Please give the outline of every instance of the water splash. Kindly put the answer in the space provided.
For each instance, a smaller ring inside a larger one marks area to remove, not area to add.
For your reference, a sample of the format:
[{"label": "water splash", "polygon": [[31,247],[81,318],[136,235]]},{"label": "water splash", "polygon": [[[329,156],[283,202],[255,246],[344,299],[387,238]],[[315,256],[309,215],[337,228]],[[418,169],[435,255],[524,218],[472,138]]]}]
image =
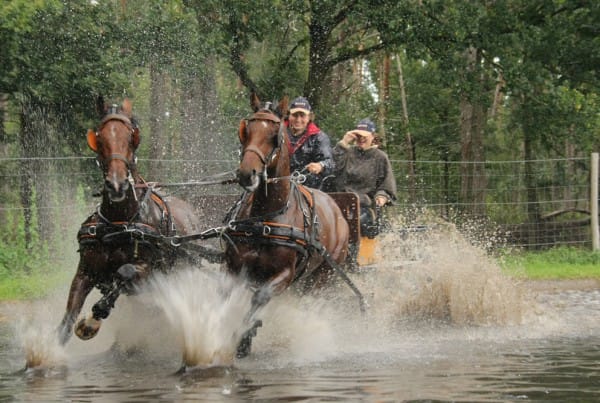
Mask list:
[{"label": "water splash", "polygon": [[59,344],[56,329],[56,324],[50,324],[46,318],[50,317],[50,312],[38,311],[33,317],[23,318],[17,322],[15,334],[19,336],[18,339],[25,354],[26,364],[26,368],[30,369],[37,368],[54,368],[61,367],[66,365],[66,354],[64,348]]},{"label": "water splash", "polygon": [[251,293],[247,288],[239,284],[229,277],[215,271],[205,271],[191,268],[180,270],[167,276],[156,276],[151,282],[149,287],[155,304],[163,310],[179,341],[183,352],[183,364],[186,368],[201,367],[228,366],[232,365],[237,345],[245,328],[242,328],[243,319],[250,305]]},{"label": "water splash", "polygon": [[[450,226],[439,226],[426,232],[403,237],[394,232],[381,235],[378,239],[381,261],[375,265],[350,275],[369,303],[367,315],[360,315],[356,296],[341,282],[317,295],[298,296],[291,290],[274,298],[259,315],[264,324],[253,341],[252,354],[245,360],[234,360],[235,349],[243,329],[241,325],[251,299],[251,292],[210,265],[208,269],[183,268],[151,280],[148,289],[135,298],[122,297],[97,340],[83,342],[75,338],[67,346],[69,355],[74,357],[111,345],[117,339],[119,346],[137,348],[144,343],[150,343],[146,351],[152,355],[162,350],[171,358],[180,351],[185,367],[245,366],[257,360],[271,366],[299,365],[342,357],[346,354],[361,354],[399,349],[410,351],[410,343],[423,344],[423,328],[442,325],[445,331],[431,333],[448,335],[468,328],[469,337],[488,328],[496,334],[527,321],[526,316],[537,311],[520,283],[504,274],[498,264],[483,251],[462,237]],[[57,303],[50,303],[46,309],[26,309],[22,317],[32,317],[32,310],[41,319],[31,319],[20,327],[15,338],[22,341],[29,365],[59,365],[66,357],[54,338],[58,318],[52,318],[63,311],[64,297],[61,293]],[[61,307],[51,315],[49,306]],[[91,295],[88,299],[89,305],[98,299]],[[172,345],[175,338],[178,346]]]},{"label": "water splash", "polygon": [[450,225],[435,227],[423,234],[414,236],[401,240],[393,233],[383,235],[379,241],[382,262],[387,262],[374,270],[376,279],[371,279],[364,286],[372,288],[372,292],[378,294],[377,301],[387,301],[386,307],[378,306],[380,308],[387,308],[394,317],[445,321],[457,325],[500,325],[517,324],[521,322],[528,303],[518,282],[504,273],[496,261],[463,237]]}]

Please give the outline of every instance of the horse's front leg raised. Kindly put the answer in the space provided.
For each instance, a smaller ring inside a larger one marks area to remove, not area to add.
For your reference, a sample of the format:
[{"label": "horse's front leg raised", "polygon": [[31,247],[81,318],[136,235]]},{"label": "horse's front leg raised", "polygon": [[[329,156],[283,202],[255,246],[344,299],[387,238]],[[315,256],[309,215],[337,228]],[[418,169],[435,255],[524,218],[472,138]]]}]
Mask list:
[{"label": "horse's front leg raised", "polygon": [[92,308],[92,316],[81,319],[78,324],[75,332],[80,339],[84,340],[88,340],[96,336],[100,328],[102,320],[108,317],[122,291],[133,292],[134,284],[141,277],[140,273],[145,273],[145,267],[138,267],[132,264],[125,264],[119,268],[111,286],[108,291],[104,292],[102,297]]},{"label": "horse's front leg raised", "polygon": [[61,322],[57,330],[58,332],[58,338],[61,345],[65,345],[71,336],[74,323],[80,313],[86,298],[94,286],[90,278],[84,274],[80,266],[72,281],[71,285],[65,313]]}]

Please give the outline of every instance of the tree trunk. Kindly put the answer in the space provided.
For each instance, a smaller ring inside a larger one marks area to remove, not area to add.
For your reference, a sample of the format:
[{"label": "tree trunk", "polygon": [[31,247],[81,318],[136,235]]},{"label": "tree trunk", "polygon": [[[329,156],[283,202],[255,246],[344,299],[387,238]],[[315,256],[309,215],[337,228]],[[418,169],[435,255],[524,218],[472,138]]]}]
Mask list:
[{"label": "tree trunk", "polygon": [[485,216],[486,211],[485,200],[486,178],[485,173],[484,130],[486,118],[485,108],[482,104],[484,87],[483,82],[484,78],[479,74],[481,58],[477,49],[470,48],[465,52],[466,64],[466,84],[476,85],[477,91],[464,91],[461,96],[460,107],[461,153],[461,187],[460,196],[462,203],[471,206],[469,213],[476,216]]},{"label": "tree trunk", "polygon": [[27,123],[29,118],[28,114],[29,106],[26,100],[21,103],[20,124],[20,132],[21,164],[20,170],[22,173],[20,187],[20,199],[23,210],[24,230],[24,236],[25,248],[29,250],[33,248],[32,242],[33,208],[33,175],[34,175],[32,163],[29,159],[32,155],[32,149],[35,140],[34,135]]},{"label": "tree trunk", "polygon": [[[321,19],[317,18],[312,18],[309,25],[309,35],[310,39],[309,54],[309,67],[308,78],[305,84],[304,92],[310,102],[313,109],[317,109],[320,104],[323,90],[323,84],[331,71],[331,66],[329,63],[329,58],[331,47],[329,41],[331,33],[330,27],[324,26]],[[327,9],[321,10],[320,8],[323,4],[317,1],[310,2],[311,11],[311,15],[316,16],[320,15]]]},{"label": "tree trunk", "polygon": [[[181,109],[182,113],[182,131],[181,146],[177,154],[181,158],[189,160],[198,160],[200,155],[205,155],[207,150],[212,150],[212,157],[216,158],[223,155],[224,151],[218,148],[223,146],[223,142],[218,136],[220,129],[219,115],[214,62],[211,58],[206,58],[202,64],[204,71],[199,73],[193,71],[186,79],[182,91]],[[186,177],[192,177],[194,172],[187,172]]]},{"label": "tree trunk", "polygon": [[[567,159],[566,167],[566,171],[564,177],[564,181],[568,181],[576,176],[576,167],[573,158],[575,158],[576,152],[576,148],[574,144],[566,138],[565,143],[565,154]],[[563,209],[576,208],[576,203],[575,198],[573,195],[573,187],[566,183],[562,187],[563,191],[563,195],[556,195],[556,200],[561,198],[566,201],[562,207]],[[572,127],[569,130],[570,133],[573,130]],[[570,138],[573,136],[567,136]]]},{"label": "tree trunk", "polygon": [[409,118],[407,106],[407,102],[401,58],[398,53],[396,56],[400,92],[402,107],[402,127],[405,134],[405,139],[407,154],[408,165],[407,167],[409,194],[409,199],[410,203],[416,203],[416,150],[409,127]]},{"label": "tree trunk", "polygon": [[529,224],[527,227],[527,245],[532,245],[532,249],[539,249],[539,241],[538,237],[539,231],[541,214],[537,196],[535,175],[533,162],[534,158],[533,145],[533,141],[531,131],[526,128],[524,136],[524,153],[525,165],[524,170],[526,191],[527,195],[527,221]]},{"label": "tree trunk", "polygon": [[6,138],[6,133],[4,128],[4,124],[6,119],[7,112],[8,96],[5,94],[0,93],[0,145],[3,146],[7,139]]},{"label": "tree trunk", "polygon": [[386,132],[387,113],[390,96],[390,70],[391,60],[390,55],[386,53],[382,58],[382,62],[380,72],[380,96],[378,108],[378,133],[380,141],[383,146],[387,143]]},{"label": "tree trunk", "polygon": [[[168,87],[166,74],[158,71],[155,65],[150,65],[151,88],[150,111],[150,128],[148,141],[150,145],[149,152],[149,159],[162,160],[168,157],[169,147],[169,142],[166,137],[168,111],[167,107],[168,99]],[[164,173],[160,162],[151,163],[147,172],[148,178],[153,181],[164,181],[168,178],[161,177]]]}]

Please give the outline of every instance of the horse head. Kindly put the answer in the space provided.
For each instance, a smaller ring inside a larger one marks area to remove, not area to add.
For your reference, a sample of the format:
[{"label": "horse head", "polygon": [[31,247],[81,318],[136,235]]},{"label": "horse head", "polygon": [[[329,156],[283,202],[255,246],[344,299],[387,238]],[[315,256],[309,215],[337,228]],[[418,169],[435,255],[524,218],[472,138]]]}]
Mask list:
[{"label": "horse head", "polygon": [[97,131],[89,130],[87,134],[87,141],[90,148],[97,153],[97,160],[103,171],[105,179],[104,188],[112,202],[119,202],[124,200],[133,180],[133,176],[136,172],[135,161],[135,153],[140,141],[139,129],[132,118],[132,106],[129,100],[125,99],[121,106],[116,105],[104,106],[102,120]]},{"label": "horse head", "polygon": [[287,149],[284,145],[285,140],[284,127],[282,120],[282,112],[287,110],[288,97],[281,100],[276,110],[272,110],[271,103],[262,104],[256,94],[251,95],[251,105],[254,112],[252,116],[241,121],[239,129],[239,137],[242,148],[241,155],[241,160],[238,172],[238,182],[246,190],[251,192],[256,190],[262,182],[265,186],[268,176],[284,176],[289,175],[289,160],[287,156]]}]

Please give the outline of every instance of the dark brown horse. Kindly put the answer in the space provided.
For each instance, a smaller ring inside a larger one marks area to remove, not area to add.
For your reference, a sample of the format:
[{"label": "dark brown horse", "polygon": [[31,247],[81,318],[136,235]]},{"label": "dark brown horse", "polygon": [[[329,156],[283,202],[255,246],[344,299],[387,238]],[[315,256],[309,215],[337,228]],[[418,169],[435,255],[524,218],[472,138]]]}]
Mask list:
[{"label": "dark brown horse", "polygon": [[135,152],[140,142],[139,130],[132,116],[131,103],[126,99],[120,108],[115,105],[107,108],[102,105],[104,115],[97,131],[90,130],[87,135],[88,146],[97,153],[97,160],[105,177],[101,203],[95,212],[84,221],[78,234],[80,259],[76,273],[72,281],[65,314],[58,329],[60,344],[65,344],[71,336],[72,329],[87,296],[93,288],[98,288],[103,296],[93,307],[91,317],[81,319],[74,332],[81,338],[86,339],[94,337],[100,328],[101,320],[107,318],[121,292],[132,293],[137,284],[155,270],[168,271],[175,262],[177,251],[175,247],[164,241],[165,237],[189,234],[199,230],[199,221],[193,212],[192,207],[183,201],[172,197],[163,197],[141,178],[137,170]]},{"label": "dark brown horse", "polygon": [[[246,320],[249,330],[244,333],[236,355],[241,358],[250,352],[251,339],[260,323],[255,318],[256,312],[270,301],[272,296],[281,293],[294,283],[299,284],[304,292],[325,285],[334,273],[331,262],[341,265],[345,262],[348,251],[349,227],[338,206],[332,198],[319,190],[307,188],[297,183],[290,175],[290,162],[284,129],[283,117],[266,108],[262,108],[259,99],[253,94],[251,103],[254,114],[241,122],[239,132],[242,152],[237,181],[246,191],[231,216],[229,237],[232,239],[225,252],[225,260],[228,271],[237,276],[243,276],[256,288]],[[287,111],[287,97],[278,104],[278,111]]]}]

